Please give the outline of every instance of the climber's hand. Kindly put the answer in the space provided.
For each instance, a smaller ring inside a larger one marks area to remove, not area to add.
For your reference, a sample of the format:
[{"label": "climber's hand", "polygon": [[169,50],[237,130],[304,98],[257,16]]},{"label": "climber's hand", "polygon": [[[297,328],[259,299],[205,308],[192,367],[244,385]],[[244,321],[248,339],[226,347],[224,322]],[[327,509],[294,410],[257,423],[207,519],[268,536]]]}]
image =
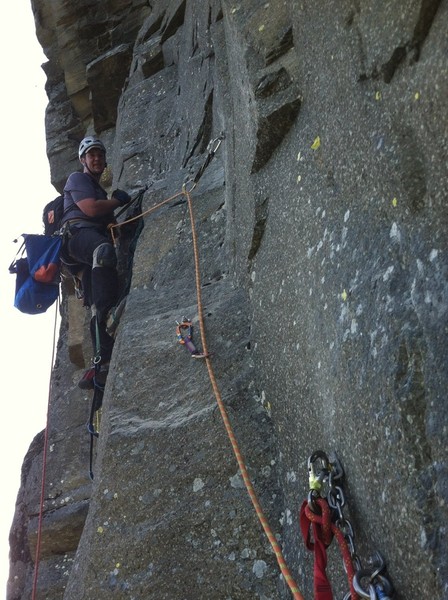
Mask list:
[{"label": "climber's hand", "polygon": [[124,206],[128,204],[131,200],[131,198],[128,193],[124,191],[119,189],[116,189],[112,194],[112,198],[120,202],[120,206]]}]

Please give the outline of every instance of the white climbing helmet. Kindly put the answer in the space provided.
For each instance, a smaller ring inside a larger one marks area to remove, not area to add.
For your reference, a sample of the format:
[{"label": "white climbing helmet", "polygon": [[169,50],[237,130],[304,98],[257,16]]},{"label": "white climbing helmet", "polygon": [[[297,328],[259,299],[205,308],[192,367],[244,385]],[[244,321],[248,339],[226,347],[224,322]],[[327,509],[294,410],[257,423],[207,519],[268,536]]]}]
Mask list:
[{"label": "white climbing helmet", "polygon": [[78,153],[80,160],[84,156],[87,151],[93,148],[100,148],[106,155],[106,149],[104,145],[101,140],[94,136],[86,136],[80,143]]}]

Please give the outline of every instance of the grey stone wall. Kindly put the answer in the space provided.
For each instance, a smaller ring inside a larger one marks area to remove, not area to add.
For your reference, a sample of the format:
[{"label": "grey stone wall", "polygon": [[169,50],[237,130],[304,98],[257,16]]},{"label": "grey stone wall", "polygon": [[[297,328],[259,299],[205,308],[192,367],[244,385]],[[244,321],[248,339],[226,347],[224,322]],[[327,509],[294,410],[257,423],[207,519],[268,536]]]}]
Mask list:
[{"label": "grey stone wall", "polygon": [[[47,140],[52,179],[58,189],[76,165],[76,144],[86,131],[99,133],[110,150],[107,185],[135,192],[146,184],[144,211],[179,192],[205,161],[209,141],[224,131],[225,139],[192,194],[198,242],[206,335],[216,378],[257,494],[294,578],[305,597],[311,599],[313,558],[301,539],[297,514],[309,491],[307,459],[315,449],[336,453],[344,468],[345,511],[353,525],[357,553],[364,565],[375,549],[384,556],[398,599],[447,598],[446,469],[447,195],[447,2],[410,0],[397,4],[368,2],[226,1],[68,3],[34,1],[37,34],[48,57]],[[95,451],[94,482],[88,480],[88,420],[90,397],[75,385],[90,357],[88,342],[80,343],[79,330],[87,317],[66,288],[49,426],[50,444],[38,598],[71,600],[111,598],[203,599],[292,598],[246,492],[216,404],[204,361],[194,359],[176,342],[175,324],[185,315],[194,321],[194,341],[200,345],[191,229],[186,204],[173,201],[146,216],[135,254],[131,289],[118,332]],[[31,598],[43,435],[38,434],[25,461],[16,517],[11,530],[11,573],[7,600]],[[337,598],[349,589],[336,541],[329,550],[329,572]]]}]

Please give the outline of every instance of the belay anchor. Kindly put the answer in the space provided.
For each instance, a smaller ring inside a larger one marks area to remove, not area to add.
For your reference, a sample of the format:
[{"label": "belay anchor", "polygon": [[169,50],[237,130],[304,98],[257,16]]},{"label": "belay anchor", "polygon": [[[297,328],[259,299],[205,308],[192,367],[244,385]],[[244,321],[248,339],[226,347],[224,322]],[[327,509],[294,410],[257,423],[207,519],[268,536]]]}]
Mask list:
[{"label": "belay anchor", "polygon": [[386,564],[379,553],[375,552],[368,562],[368,567],[364,569],[356,552],[353,525],[345,516],[343,510],[346,503],[342,485],[344,471],[340,462],[334,452],[331,457],[321,450],[317,450],[308,458],[309,484],[310,488],[308,499],[303,502],[300,512],[300,526],[307,549],[314,552],[314,600],[332,600],[334,596],[326,573],[327,559],[327,550],[334,536],[339,544],[350,588],[343,600],[359,600],[363,598],[370,600],[391,600],[394,593],[393,587],[386,573]]}]

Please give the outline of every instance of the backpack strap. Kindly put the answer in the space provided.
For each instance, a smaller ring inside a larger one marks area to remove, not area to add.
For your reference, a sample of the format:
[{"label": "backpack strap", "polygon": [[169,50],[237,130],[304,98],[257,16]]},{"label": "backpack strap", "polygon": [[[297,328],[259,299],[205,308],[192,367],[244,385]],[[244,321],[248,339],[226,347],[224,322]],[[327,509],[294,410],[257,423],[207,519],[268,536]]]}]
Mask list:
[{"label": "backpack strap", "polygon": [[[24,252],[25,248],[25,239],[24,239],[20,247],[10,265],[8,269],[11,274],[15,274],[16,270],[15,266],[18,259],[19,258],[23,257]],[[18,243],[18,239],[15,239],[14,242]]]}]

